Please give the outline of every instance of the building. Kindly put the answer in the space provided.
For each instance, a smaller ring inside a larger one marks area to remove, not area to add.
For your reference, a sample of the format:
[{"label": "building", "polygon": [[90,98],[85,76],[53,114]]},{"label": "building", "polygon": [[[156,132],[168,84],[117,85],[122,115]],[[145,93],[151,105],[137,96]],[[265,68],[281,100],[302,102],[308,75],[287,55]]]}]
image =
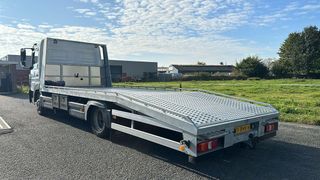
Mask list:
[{"label": "building", "polygon": [[169,71],[169,67],[158,67],[158,74],[162,74],[170,72]]},{"label": "building", "polygon": [[17,63],[15,62],[4,61],[0,61],[0,93],[6,93],[15,92],[16,90],[16,84],[13,82],[16,82],[16,69]]},{"label": "building", "polygon": [[158,67],[158,80],[161,81],[168,81],[172,80],[172,74],[169,74],[169,67]]},{"label": "building", "polygon": [[[15,75],[16,79],[15,80],[17,85],[21,85],[24,84],[24,85],[28,84],[29,80],[29,74],[30,70],[28,69],[24,69],[20,64],[20,55],[8,55],[1,58],[0,57],[0,62],[5,62],[14,63],[16,68]],[[30,61],[31,56],[27,56],[27,61]]]},{"label": "building", "polygon": [[234,70],[234,66],[232,65],[179,65],[173,64],[169,66],[169,73],[175,75],[181,74],[179,75],[187,74],[204,72],[213,74],[217,73],[221,73],[229,75]]},{"label": "building", "polygon": [[148,81],[157,79],[157,62],[137,61],[117,60],[109,60],[109,62],[111,73],[112,81],[116,82],[123,81]]}]

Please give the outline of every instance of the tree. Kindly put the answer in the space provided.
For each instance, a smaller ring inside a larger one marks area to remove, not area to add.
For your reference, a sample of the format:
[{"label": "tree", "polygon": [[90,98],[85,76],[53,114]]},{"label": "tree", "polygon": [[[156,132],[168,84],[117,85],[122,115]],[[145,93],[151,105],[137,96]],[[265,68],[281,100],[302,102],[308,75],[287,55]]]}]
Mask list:
[{"label": "tree", "polygon": [[267,76],[269,71],[266,65],[261,62],[262,60],[258,58],[260,57],[254,56],[249,56],[241,61],[240,63],[236,63],[236,69],[241,73],[249,77],[258,77],[263,78]]},{"label": "tree", "polygon": [[303,32],[302,31],[301,36],[304,41],[304,63],[303,63],[305,72],[309,77],[311,74],[320,73],[320,30],[315,26],[311,26],[306,28],[305,28]]},{"label": "tree", "polygon": [[273,75],[276,77],[280,78],[284,78],[288,76],[288,67],[280,61],[278,60],[273,62],[272,62],[270,66],[271,66],[270,69]]},{"label": "tree", "polygon": [[320,30],[315,26],[305,27],[303,32],[298,32],[290,33],[288,37],[281,46],[278,53],[280,57],[279,61],[287,66],[289,73],[293,75],[302,75],[309,76],[313,74],[320,73]]}]

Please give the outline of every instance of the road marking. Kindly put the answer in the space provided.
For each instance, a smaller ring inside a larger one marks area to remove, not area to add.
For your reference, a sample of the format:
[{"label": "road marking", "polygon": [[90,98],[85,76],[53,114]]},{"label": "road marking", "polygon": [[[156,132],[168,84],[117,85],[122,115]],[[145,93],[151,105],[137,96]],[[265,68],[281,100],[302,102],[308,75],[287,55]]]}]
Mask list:
[{"label": "road marking", "polygon": [[7,128],[11,128],[4,120],[1,116],[0,119],[3,123],[4,123]]},{"label": "road marking", "polygon": [[6,123],[2,117],[0,117],[0,134],[8,133],[13,131],[11,127]]}]

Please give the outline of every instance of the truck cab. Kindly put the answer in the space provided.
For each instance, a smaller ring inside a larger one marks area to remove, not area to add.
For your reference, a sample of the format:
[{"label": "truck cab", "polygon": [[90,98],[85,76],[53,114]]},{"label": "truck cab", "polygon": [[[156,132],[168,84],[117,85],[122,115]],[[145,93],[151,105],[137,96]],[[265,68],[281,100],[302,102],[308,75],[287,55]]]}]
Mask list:
[{"label": "truck cab", "polygon": [[[30,102],[36,102],[39,98],[41,89],[46,85],[76,87],[112,87],[110,72],[108,62],[107,49],[105,45],[72,41],[68,41],[60,39],[47,38],[38,43],[34,44],[31,48],[22,48],[20,52],[21,56],[21,64],[24,68],[31,69],[29,76],[29,87],[30,85],[29,98]],[[27,50],[31,52],[31,57],[30,61],[27,61],[26,54]]]}]

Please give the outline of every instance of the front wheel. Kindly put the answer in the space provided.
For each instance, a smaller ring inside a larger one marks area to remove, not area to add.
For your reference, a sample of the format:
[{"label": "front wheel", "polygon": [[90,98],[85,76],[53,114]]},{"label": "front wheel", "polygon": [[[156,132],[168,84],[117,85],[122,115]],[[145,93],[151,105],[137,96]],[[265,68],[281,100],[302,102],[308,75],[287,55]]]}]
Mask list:
[{"label": "front wheel", "polygon": [[36,102],[37,109],[37,113],[40,115],[44,116],[45,115],[47,111],[41,104],[40,100],[39,98]]},{"label": "front wheel", "polygon": [[33,95],[33,91],[29,90],[28,96],[29,98],[29,102],[32,103]]},{"label": "front wheel", "polygon": [[92,132],[99,137],[103,138],[108,136],[110,131],[109,126],[111,119],[110,115],[107,111],[106,109],[100,108],[96,108],[92,111],[90,120]]}]

